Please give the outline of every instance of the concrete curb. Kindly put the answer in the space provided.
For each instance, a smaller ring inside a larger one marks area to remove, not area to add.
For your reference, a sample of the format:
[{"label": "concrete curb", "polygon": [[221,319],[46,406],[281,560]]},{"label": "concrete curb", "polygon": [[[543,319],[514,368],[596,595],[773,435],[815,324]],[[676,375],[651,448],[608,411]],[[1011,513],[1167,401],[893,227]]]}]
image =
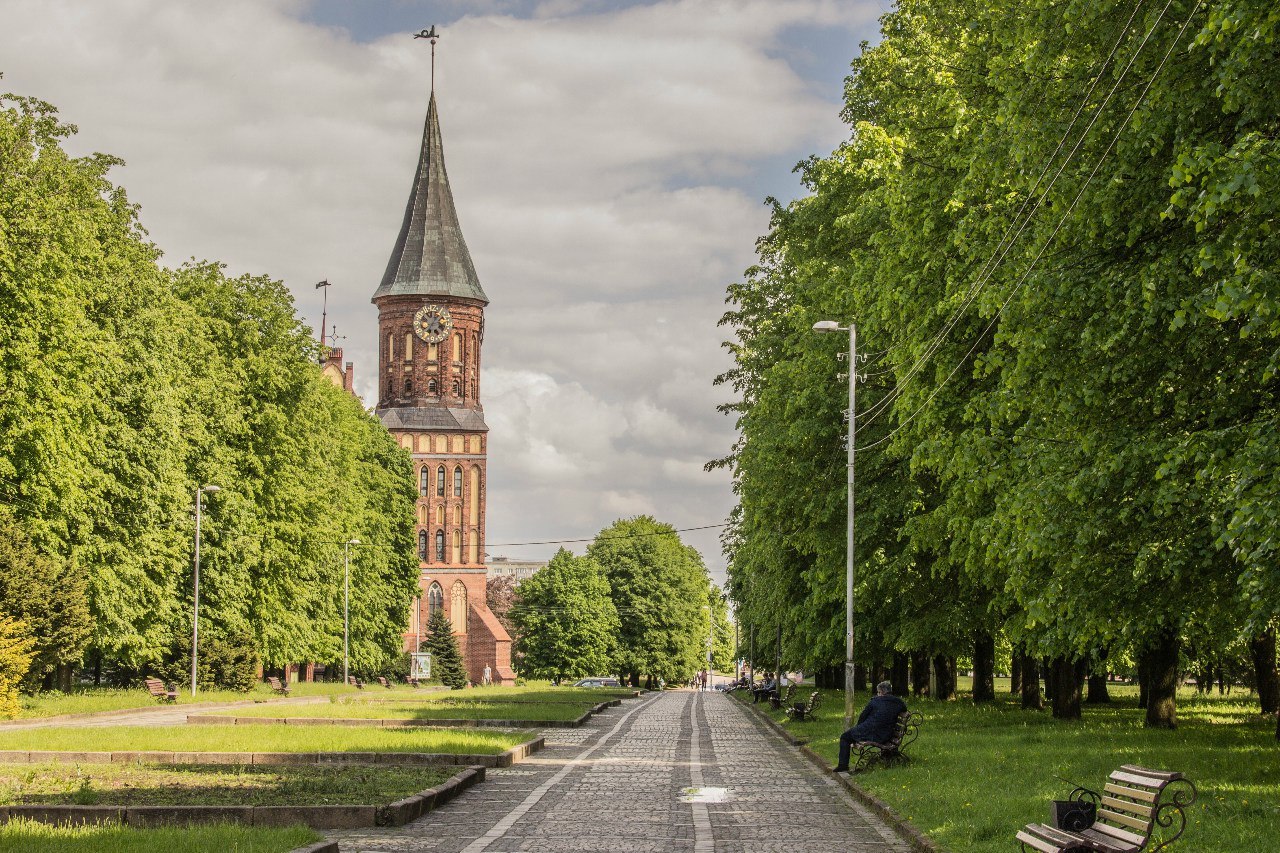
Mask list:
[{"label": "concrete curb", "polygon": [[[108,719],[142,713],[189,708],[234,707],[281,701],[281,699],[269,699],[222,702],[204,702],[179,705],[175,703],[155,704],[130,708],[56,715],[45,717],[34,717],[0,721],[0,728],[11,727],[21,728],[35,725],[58,724],[56,722],[89,719]],[[296,697],[291,704],[301,704],[297,699],[308,699],[312,697]]]},{"label": "concrete curb", "polygon": [[293,849],[287,853],[340,853],[338,842],[331,840],[325,840],[302,847]]},{"label": "concrete curb", "polygon": [[[23,817],[43,823],[81,825],[115,822],[132,827],[153,827],[224,822],[267,827],[277,827],[304,824],[316,829],[334,829],[382,826],[401,826],[446,803],[485,780],[485,767],[470,766],[444,782],[398,801],[381,806],[357,804],[343,805],[249,806],[85,806],[11,805],[0,809],[0,823],[15,817]],[[301,849],[310,851],[337,850],[336,842],[323,842]]]},{"label": "concrete curb", "polygon": [[489,727],[513,729],[577,728],[585,724],[594,714],[621,704],[621,700],[614,700],[595,705],[577,719],[567,721],[472,719],[454,719],[440,718],[427,720],[384,718],[275,717],[237,717],[229,715],[187,715],[187,724],[198,725],[256,725],[273,724],[303,726],[362,726],[392,728],[473,728]]},{"label": "concrete curb", "polygon": [[[890,806],[856,784],[850,776],[835,775],[837,780],[852,796],[887,822],[917,853],[947,853],[944,849],[901,816]],[[749,709],[769,727],[790,744],[797,747],[802,755],[826,775],[831,773],[827,761],[808,746],[808,741],[795,736],[761,710],[753,706]],[[735,700],[746,707],[752,703]]]},{"label": "concrete curb", "polygon": [[340,753],[312,752],[298,753],[202,752],[134,751],[112,752],[62,751],[0,751],[0,763],[39,763],[122,764],[135,763],[247,765],[262,766],[336,764],[420,766],[425,765],[507,767],[544,748],[546,738],[538,737],[514,746],[500,753],[488,755],[480,754],[366,752]]}]

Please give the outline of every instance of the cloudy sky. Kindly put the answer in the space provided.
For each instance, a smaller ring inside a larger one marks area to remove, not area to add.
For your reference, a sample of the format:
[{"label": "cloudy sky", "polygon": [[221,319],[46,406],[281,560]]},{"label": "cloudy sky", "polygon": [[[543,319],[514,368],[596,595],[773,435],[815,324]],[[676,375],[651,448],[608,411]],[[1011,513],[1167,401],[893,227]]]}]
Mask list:
[{"label": "cloudy sky", "polygon": [[[731,421],[714,410],[728,395],[711,381],[727,364],[717,326],[725,289],[753,260],[754,240],[767,229],[766,195],[789,199],[801,191],[790,169],[809,154],[829,152],[847,133],[837,118],[842,80],[861,40],[876,38],[877,0],[479,0],[0,0],[0,89],[50,100],[80,131],[72,150],[109,152],[127,161],[112,174],[142,208],[142,221],[172,266],[192,257],[224,261],[232,272],[266,273],[288,283],[307,322],[319,329],[321,304],[315,281],[329,279],[329,311],[367,404],[374,403],[376,312],[370,302],[396,237],[419,148],[429,88],[430,50],[409,34],[434,23],[440,31],[435,78],[448,170],[465,236],[488,296],[482,399],[491,429],[488,518],[490,554],[545,559],[555,547],[506,544],[590,537],[618,517],[648,513],[681,529],[721,523],[734,502],[727,476],[701,470],[733,442]],[[687,535],[722,581],[717,529]]]}]

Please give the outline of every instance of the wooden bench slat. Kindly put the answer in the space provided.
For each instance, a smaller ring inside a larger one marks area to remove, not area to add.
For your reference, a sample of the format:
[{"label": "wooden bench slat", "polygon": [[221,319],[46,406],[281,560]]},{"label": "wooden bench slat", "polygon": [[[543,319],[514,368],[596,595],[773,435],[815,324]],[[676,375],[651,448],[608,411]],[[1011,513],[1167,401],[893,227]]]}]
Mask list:
[{"label": "wooden bench slat", "polygon": [[1121,842],[1126,846],[1122,849],[1133,850],[1140,850],[1147,840],[1144,836],[1133,833],[1121,828],[1101,823],[1095,823],[1089,830],[1085,830],[1081,835],[1102,840],[1108,840],[1112,843]]},{"label": "wooden bench slat", "polygon": [[1141,786],[1153,788],[1159,791],[1167,784],[1167,780],[1159,779],[1138,774],[1119,771],[1114,771],[1109,778],[1115,781]]},{"label": "wooden bench slat", "polygon": [[1061,845],[1046,841],[1025,831],[1019,831],[1016,835],[1016,839],[1031,848],[1042,853],[1059,853],[1062,849]]},{"label": "wooden bench slat", "polygon": [[1104,795],[1101,800],[1101,805],[1115,811],[1119,811],[1143,818],[1149,823],[1150,819],[1154,813],[1154,807],[1114,797]]},{"label": "wooden bench slat", "polygon": [[1157,778],[1168,782],[1183,779],[1185,774],[1177,771],[1166,771],[1129,764],[1121,765],[1121,770],[1153,778]]},{"label": "wooden bench slat", "polygon": [[1140,789],[1131,788],[1110,783],[1104,785],[1104,792],[1145,802],[1154,804],[1159,797],[1158,793]]},{"label": "wooden bench slat", "polygon": [[1098,819],[1129,827],[1145,835],[1150,831],[1150,820],[1137,817],[1121,812],[1105,808],[1099,808],[1097,813]]}]

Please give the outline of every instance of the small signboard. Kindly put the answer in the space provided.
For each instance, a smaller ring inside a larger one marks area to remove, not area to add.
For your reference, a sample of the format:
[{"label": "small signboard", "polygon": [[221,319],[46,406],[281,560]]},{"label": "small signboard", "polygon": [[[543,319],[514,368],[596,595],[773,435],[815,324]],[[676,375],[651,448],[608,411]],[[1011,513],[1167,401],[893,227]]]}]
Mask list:
[{"label": "small signboard", "polygon": [[431,678],[431,654],[426,652],[414,652],[410,653],[411,661],[411,671],[410,676],[415,679],[428,680]]}]

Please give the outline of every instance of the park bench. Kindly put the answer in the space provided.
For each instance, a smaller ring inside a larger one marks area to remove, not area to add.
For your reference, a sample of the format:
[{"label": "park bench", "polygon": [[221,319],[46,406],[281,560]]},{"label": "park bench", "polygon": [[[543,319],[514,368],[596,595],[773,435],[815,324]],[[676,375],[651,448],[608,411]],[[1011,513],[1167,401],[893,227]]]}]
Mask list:
[{"label": "park bench", "polygon": [[354,676],[348,676],[348,684],[357,688],[358,689],[364,689],[365,685],[361,680]]},{"label": "park bench", "polygon": [[387,689],[392,689],[392,686],[389,682],[385,677],[379,676],[377,679],[378,683],[383,687]]},{"label": "park bench", "polygon": [[413,689],[418,689],[420,685],[419,683],[419,679],[415,677],[409,676],[405,678],[406,683],[410,685]]},{"label": "park bench", "polygon": [[814,691],[810,696],[808,702],[795,702],[789,705],[786,710],[786,715],[794,721],[798,721],[811,720],[815,719],[815,713],[820,704],[821,699],[821,695],[819,691]]},{"label": "park bench", "polygon": [[853,772],[859,772],[866,769],[876,761],[886,765],[905,763],[910,760],[904,751],[918,736],[922,715],[907,711],[898,715],[892,737],[887,742],[858,742],[853,745],[856,752],[856,760],[853,766]]},{"label": "park bench", "polygon": [[769,696],[770,705],[775,709],[781,708],[782,706],[791,704],[795,693],[796,683],[790,682],[780,698],[776,690]]},{"label": "park bench", "polygon": [[162,680],[154,678],[148,678],[144,680],[144,685],[153,697],[162,702],[176,702],[178,694],[176,685],[171,686],[167,686]]},{"label": "park bench", "polygon": [[290,689],[287,685],[283,684],[280,679],[274,676],[268,676],[267,682],[272,691],[285,696],[289,695]]},{"label": "park bench", "polygon": [[1096,812],[1096,819],[1088,826],[1068,829],[1042,824],[1029,824],[1015,835],[1025,853],[1134,853],[1159,850],[1169,845],[1182,834],[1186,824],[1184,809],[1195,801],[1197,794],[1194,784],[1179,772],[1165,771],[1125,764],[1111,774],[1101,793],[1077,786],[1067,801],[1078,803],[1086,812]]}]

